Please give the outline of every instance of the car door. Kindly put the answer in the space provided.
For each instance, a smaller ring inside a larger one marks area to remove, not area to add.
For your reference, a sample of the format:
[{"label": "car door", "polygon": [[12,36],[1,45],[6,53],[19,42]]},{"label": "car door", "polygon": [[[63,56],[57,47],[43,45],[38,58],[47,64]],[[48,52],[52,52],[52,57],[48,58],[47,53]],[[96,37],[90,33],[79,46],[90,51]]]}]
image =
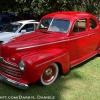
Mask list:
[{"label": "car door", "polygon": [[90,29],[89,27],[90,31],[89,29],[90,33],[90,49],[91,53],[93,53],[97,51],[97,53],[98,53],[100,42],[100,29],[99,25],[95,19],[94,18],[90,18],[89,21],[89,25]]},{"label": "car door", "polygon": [[70,57],[71,65],[72,66],[78,63],[79,63],[84,60],[86,56],[91,52],[89,51],[90,45],[90,37],[89,32],[87,26],[88,26],[87,22],[88,23],[86,18],[83,18],[76,20],[74,25],[72,29],[72,35],[70,37],[70,45],[68,46],[69,48]]}]

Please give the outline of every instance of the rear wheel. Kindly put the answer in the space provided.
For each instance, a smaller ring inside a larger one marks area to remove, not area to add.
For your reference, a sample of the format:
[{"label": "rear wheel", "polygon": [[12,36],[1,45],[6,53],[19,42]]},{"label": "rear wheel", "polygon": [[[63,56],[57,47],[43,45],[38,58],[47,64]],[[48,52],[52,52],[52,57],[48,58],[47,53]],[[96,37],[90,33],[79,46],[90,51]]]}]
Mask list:
[{"label": "rear wheel", "polygon": [[42,75],[41,76],[39,80],[39,83],[42,85],[49,85],[53,83],[56,79],[58,75],[59,71],[58,65],[55,63],[52,64],[46,68]]}]

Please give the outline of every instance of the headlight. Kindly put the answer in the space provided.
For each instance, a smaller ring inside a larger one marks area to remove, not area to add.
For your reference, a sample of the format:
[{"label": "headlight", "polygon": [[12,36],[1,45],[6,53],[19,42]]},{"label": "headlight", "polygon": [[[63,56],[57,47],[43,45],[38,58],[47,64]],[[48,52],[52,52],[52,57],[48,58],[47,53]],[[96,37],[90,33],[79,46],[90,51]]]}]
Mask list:
[{"label": "headlight", "polygon": [[25,71],[26,67],[24,62],[21,60],[19,63],[19,67],[21,71]]}]

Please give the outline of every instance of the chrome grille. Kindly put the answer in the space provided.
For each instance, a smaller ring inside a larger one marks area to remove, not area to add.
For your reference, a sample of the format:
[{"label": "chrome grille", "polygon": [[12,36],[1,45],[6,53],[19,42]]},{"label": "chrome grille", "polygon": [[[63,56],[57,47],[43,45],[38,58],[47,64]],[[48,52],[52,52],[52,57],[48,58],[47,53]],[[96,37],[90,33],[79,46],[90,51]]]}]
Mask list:
[{"label": "chrome grille", "polygon": [[[12,77],[18,78],[22,78],[21,75],[20,70],[17,66],[13,66],[7,63],[8,62],[5,63],[0,61],[0,71],[3,73]],[[3,58],[2,57],[2,59],[3,59]]]}]

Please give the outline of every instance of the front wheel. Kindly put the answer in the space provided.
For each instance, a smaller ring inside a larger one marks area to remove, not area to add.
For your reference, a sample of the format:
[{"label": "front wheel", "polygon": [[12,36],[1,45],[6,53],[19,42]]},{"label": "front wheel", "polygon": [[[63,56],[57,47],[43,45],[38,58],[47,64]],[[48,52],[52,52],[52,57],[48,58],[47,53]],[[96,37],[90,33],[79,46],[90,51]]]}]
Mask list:
[{"label": "front wheel", "polygon": [[52,64],[46,68],[42,75],[41,76],[39,80],[39,83],[42,85],[49,85],[53,83],[56,79],[58,75],[59,71],[58,65],[55,63]]}]

